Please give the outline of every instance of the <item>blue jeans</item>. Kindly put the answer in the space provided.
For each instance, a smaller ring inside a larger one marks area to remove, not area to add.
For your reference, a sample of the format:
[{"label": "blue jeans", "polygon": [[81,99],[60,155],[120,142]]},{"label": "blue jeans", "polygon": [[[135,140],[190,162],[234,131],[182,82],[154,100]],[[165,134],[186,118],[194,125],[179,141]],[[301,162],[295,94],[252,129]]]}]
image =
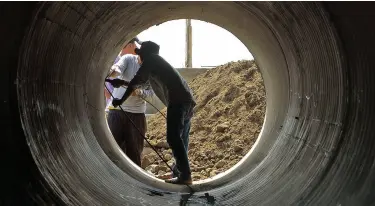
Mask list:
[{"label": "blue jeans", "polygon": [[183,181],[191,177],[191,172],[189,164],[188,155],[189,132],[190,130],[191,120],[193,113],[193,109],[196,104],[190,103],[185,104],[172,104],[168,106],[167,111],[167,141],[171,148],[176,164],[173,168],[174,169],[173,174],[175,176],[179,176]]}]

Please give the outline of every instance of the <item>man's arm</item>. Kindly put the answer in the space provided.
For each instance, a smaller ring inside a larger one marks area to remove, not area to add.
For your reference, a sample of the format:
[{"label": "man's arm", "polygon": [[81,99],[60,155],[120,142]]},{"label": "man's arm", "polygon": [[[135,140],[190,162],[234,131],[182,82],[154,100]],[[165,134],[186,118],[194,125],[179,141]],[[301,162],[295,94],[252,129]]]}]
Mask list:
[{"label": "man's arm", "polygon": [[[136,89],[135,86],[138,85],[146,83],[148,81],[150,72],[150,68],[146,62],[144,62],[132,80],[129,82],[128,87],[125,93],[121,99],[115,101],[115,104],[120,105],[125,101],[128,99],[128,98],[133,92]],[[113,106],[115,106],[114,104]]]},{"label": "man's arm", "polygon": [[[117,77],[125,72],[129,65],[129,61],[132,61],[132,57],[128,55],[124,55],[112,66],[110,72],[108,76],[113,78]],[[117,88],[123,85],[126,85],[130,82],[127,82],[121,79],[108,79],[108,78],[104,81],[111,83],[113,87]]]},{"label": "man's arm", "polygon": [[119,66],[115,65],[113,65],[110,70],[110,73],[108,77],[113,78],[114,78],[120,75],[121,74],[121,70],[120,70]]},{"label": "man's arm", "polygon": [[117,88],[121,86],[126,86],[130,83],[126,81],[121,79],[105,79],[105,82],[109,82],[114,88]]},{"label": "man's arm", "polygon": [[123,73],[126,69],[128,66],[128,61],[132,60],[131,59],[128,55],[123,55],[125,56],[120,57],[120,59],[111,67],[109,77],[113,78],[117,77]]},{"label": "man's arm", "polygon": [[107,89],[105,87],[104,92],[106,99],[110,99],[111,97],[111,95]]}]

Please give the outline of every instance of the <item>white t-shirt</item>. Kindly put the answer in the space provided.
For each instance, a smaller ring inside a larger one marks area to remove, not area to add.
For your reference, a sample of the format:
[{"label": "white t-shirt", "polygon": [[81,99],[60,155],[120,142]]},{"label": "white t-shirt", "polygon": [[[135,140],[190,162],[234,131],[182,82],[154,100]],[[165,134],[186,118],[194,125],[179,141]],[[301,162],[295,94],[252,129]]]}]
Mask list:
[{"label": "white t-shirt", "polygon": [[[116,69],[116,71],[121,74],[116,78],[119,78],[130,82],[137,72],[140,67],[138,60],[138,56],[130,54],[127,54],[122,56],[118,62],[114,64],[119,70]],[[130,96],[121,106],[123,110],[128,112],[135,113],[145,113],[146,109],[146,103],[143,99],[138,96]],[[112,95],[116,98],[122,98],[126,90],[126,87],[120,87],[118,88],[114,88]],[[145,98],[152,95],[153,93],[151,89],[147,89],[142,91],[144,91],[143,98]],[[113,108],[112,103],[112,97],[106,108],[106,112],[111,108]]]}]

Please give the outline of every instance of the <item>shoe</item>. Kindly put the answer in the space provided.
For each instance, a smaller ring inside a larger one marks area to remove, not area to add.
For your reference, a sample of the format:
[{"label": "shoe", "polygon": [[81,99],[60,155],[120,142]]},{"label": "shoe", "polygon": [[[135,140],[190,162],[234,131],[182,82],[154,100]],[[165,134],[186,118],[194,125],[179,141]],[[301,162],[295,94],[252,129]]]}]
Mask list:
[{"label": "shoe", "polygon": [[192,183],[192,179],[190,178],[186,180],[182,180],[182,179],[175,177],[177,178],[172,178],[164,181],[167,183],[175,184],[184,185],[191,185]]}]

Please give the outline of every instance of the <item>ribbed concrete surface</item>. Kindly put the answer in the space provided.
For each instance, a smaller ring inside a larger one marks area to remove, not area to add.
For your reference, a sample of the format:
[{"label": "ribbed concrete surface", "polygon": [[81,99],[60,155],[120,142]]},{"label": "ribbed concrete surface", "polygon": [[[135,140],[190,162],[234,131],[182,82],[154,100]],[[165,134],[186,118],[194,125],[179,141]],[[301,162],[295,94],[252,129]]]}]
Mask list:
[{"label": "ribbed concrete surface", "polygon": [[[1,138],[3,166],[2,172],[3,186],[8,189],[2,193],[0,205],[52,204],[65,205],[180,205],[181,193],[188,191],[186,187],[166,185],[140,172],[138,168],[129,163],[114,143],[105,123],[102,101],[102,82],[105,74],[122,43],[149,26],[167,20],[181,18],[194,18],[209,21],[230,30],[248,46],[261,69],[267,91],[267,112],[263,129],[256,146],[244,160],[224,177],[193,186],[196,192],[187,202],[194,205],[373,205],[375,188],[375,139],[372,131],[375,126],[374,96],[375,32],[373,28],[375,3],[257,2],[57,2],[46,3],[0,3],[1,30],[3,50],[1,57],[1,79],[4,92],[1,109],[5,136]],[[207,192],[210,198],[204,197]]]}]

